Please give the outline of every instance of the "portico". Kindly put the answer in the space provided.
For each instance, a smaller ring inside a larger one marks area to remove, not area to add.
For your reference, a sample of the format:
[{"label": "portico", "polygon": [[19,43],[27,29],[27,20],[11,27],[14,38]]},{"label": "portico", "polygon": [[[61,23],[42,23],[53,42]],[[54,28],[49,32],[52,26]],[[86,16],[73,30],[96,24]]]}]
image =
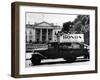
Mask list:
[{"label": "portico", "polygon": [[[46,43],[46,42],[55,41],[56,37],[55,37],[55,32],[57,32],[58,29],[59,29],[60,26],[54,25],[53,23],[47,23],[47,22],[35,23],[34,25],[30,25],[30,24],[28,24],[26,25],[26,35],[27,37],[26,37],[26,42],[37,42],[38,43],[42,42],[42,43]],[[31,35],[31,38],[30,38],[30,35]],[[31,34],[30,34],[31,33]],[[31,41],[30,41],[31,40]]]},{"label": "portico", "polygon": [[41,28],[37,28],[35,29],[36,35],[34,36],[36,36],[35,40],[36,38],[36,42],[39,42],[37,41],[41,42],[45,42],[52,41],[53,31],[53,29]]}]

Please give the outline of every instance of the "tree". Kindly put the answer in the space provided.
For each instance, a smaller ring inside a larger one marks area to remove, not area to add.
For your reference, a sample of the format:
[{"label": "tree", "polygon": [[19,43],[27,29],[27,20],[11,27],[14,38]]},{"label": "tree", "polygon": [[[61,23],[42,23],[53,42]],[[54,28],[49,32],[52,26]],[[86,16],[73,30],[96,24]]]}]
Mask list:
[{"label": "tree", "polygon": [[67,33],[71,30],[69,29],[72,28],[73,23],[69,21],[70,22],[67,22],[63,23],[63,25],[62,32]]},{"label": "tree", "polygon": [[91,16],[87,15],[78,15],[76,19],[75,17],[75,19],[72,23],[71,21],[63,23],[63,25],[62,32],[67,34],[67,33],[71,32],[69,33],[80,34],[84,34],[84,43],[89,45],[89,37],[90,35],[89,34],[90,30],[89,32],[90,26],[90,18],[89,17]]},{"label": "tree", "polygon": [[75,19],[73,23],[74,23],[74,25],[73,30],[77,32],[75,33],[82,34],[80,33],[84,34],[84,43],[89,45],[89,34],[90,30],[89,32],[90,25],[88,24],[90,24],[89,15],[78,15],[76,19]]}]

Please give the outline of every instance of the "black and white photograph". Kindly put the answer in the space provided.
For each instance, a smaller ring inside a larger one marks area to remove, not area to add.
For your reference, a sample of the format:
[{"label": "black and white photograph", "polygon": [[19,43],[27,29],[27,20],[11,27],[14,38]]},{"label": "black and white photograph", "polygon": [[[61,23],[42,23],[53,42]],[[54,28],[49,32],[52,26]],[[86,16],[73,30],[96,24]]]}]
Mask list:
[{"label": "black and white photograph", "polygon": [[[26,46],[25,61],[25,67],[39,66],[61,65],[67,66],[72,65],[77,65],[88,64],[90,60],[90,40],[90,17],[89,15],[75,14],[71,14],[49,13],[30,12],[26,12],[25,15],[25,42]],[[74,64],[71,64],[72,63]]]},{"label": "black and white photograph", "polygon": [[13,66],[12,67],[12,71],[15,75],[14,76],[22,77],[39,76],[46,76],[63,75],[72,74],[91,73],[96,73],[97,71],[97,8],[92,6],[84,6],[64,5],[51,4],[33,3],[18,3],[20,2],[13,4],[14,8],[12,6],[14,13],[13,11],[12,29],[13,34],[12,35],[12,62]]}]

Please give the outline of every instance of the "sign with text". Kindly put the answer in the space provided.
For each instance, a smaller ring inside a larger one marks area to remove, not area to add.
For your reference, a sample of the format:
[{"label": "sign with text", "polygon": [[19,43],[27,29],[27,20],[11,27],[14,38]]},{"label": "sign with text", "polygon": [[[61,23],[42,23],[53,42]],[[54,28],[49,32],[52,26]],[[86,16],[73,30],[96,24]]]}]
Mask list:
[{"label": "sign with text", "polygon": [[61,36],[60,36],[59,40],[60,38],[60,42],[84,42],[84,34],[65,34]]}]

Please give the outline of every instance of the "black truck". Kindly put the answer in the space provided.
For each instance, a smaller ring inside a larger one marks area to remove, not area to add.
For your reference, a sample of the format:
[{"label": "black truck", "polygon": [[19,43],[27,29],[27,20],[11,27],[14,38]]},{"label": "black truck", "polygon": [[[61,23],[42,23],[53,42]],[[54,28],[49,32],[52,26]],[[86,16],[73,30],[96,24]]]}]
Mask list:
[{"label": "black truck", "polygon": [[48,45],[48,48],[47,49],[43,49],[33,50],[33,53],[30,59],[33,65],[37,65],[41,63],[41,60],[46,59],[55,59],[62,58],[68,62],[74,62],[75,61],[77,57],[83,56],[84,58],[88,58],[89,60],[89,51],[88,47],[83,44],[77,43],[65,43],[54,42],[46,44]]}]

